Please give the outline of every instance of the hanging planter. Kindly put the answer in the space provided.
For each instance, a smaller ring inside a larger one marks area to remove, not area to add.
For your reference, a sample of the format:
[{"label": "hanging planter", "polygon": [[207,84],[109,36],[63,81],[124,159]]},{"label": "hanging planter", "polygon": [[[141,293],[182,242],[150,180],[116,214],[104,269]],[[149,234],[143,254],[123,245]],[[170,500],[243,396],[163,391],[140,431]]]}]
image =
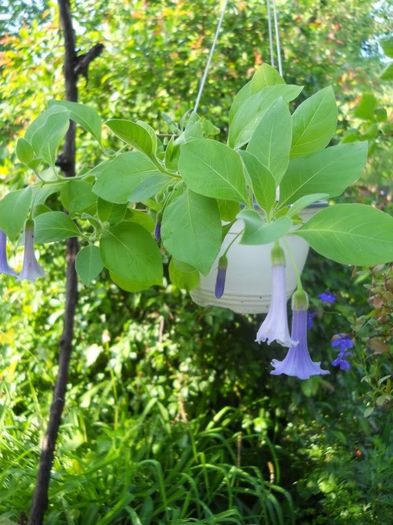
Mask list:
[{"label": "hanging planter", "polygon": [[[227,308],[237,313],[247,313],[252,314],[267,313],[271,300],[272,284],[271,280],[272,266],[270,255],[273,243],[261,245],[244,245],[239,243],[239,238],[243,228],[243,222],[239,220],[235,222],[226,236],[221,248],[220,253],[207,276],[200,275],[199,286],[189,293],[196,304],[203,306],[215,306]],[[292,256],[299,272],[303,270],[309,250],[309,244],[301,238],[291,235],[285,237],[285,241],[282,245],[288,262]],[[218,263],[220,257],[232,242],[227,255],[228,262],[225,280],[225,291],[220,298],[216,298],[215,291]],[[286,293],[288,299],[293,293],[297,284],[295,269],[292,264],[286,264]],[[322,208],[327,206],[327,202],[320,202],[306,208],[299,213],[301,218],[305,223]]]}]

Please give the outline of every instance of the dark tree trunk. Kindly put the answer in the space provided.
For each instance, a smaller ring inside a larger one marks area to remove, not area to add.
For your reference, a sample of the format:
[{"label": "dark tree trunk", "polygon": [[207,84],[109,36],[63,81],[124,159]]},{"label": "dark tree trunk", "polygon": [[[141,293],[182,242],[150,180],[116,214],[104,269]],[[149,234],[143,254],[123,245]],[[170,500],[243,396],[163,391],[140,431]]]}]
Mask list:
[{"label": "dark tree trunk", "polygon": [[[29,525],[41,525],[48,505],[48,494],[50,475],[54,457],[55,447],[65,401],[74,330],[74,320],[78,294],[75,260],[78,250],[78,242],[76,238],[69,238],[66,245],[66,292],[64,322],[63,330],[59,346],[59,368],[52,401],[48,426],[42,445],[38,475],[28,522]],[[63,29],[65,53],[64,64],[64,69],[66,100],[76,102],[78,98],[77,79],[79,74],[87,74],[88,63],[101,53],[103,46],[98,44],[84,56],[84,67],[78,72],[77,66],[78,58],[75,49],[75,37],[72,25],[71,9],[69,0],[58,0],[61,24]],[[64,148],[56,164],[60,166],[65,176],[70,177],[75,176],[75,125],[71,120],[70,127],[65,138]]]}]

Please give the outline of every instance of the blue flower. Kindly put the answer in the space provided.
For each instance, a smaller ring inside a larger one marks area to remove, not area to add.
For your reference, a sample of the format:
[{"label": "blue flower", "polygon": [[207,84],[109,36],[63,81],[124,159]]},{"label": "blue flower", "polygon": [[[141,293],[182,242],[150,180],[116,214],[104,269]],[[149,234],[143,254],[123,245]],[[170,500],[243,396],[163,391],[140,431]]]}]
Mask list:
[{"label": "blue flower", "polygon": [[14,276],[18,275],[9,267],[7,260],[6,248],[7,242],[7,238],[5,233],[1,230],[0,231],[0,273],[8,274],[9,275]]},{"label": "blue flower", "polygon": [[34,282],[37,278],[44,277],[45,273],[37,261],[35,256],[34,247],[34,234],[33,223],[32,221],[28,221],[25,228],[25,245],[23,265],[21,274],[18,277],[18,281],[25,279]]},{"label": "blue flower", "polygon": [[221,256],[219,260],[215,286],[215,297],[217,298],[221,298],[224,293],[226,277],[227,267],[228,261],[227,263],[227,258],[224,254],[223,256]]},{"label": "blue flower", "polygon": [[339,366],[340,370],[345,371],[349,370],[351,366],[349,362],[348,362],[346,358],[353,354],[352,353],[347,351],[342,352],[340,351],[336,359],[332,361],[332,365],[335,366]]},{"label": "blue flower", "polygon": [[[327,375],[329,371],[322,369],[319,362],[313,362],[308,351],[307,338],[307,297],[304,291],[299,291],[294,294],[292,327],[291,338],[298,343],[291,346],[284,360],[280,361],[273,359],[271,363],[274,369],[271,373],[273,375],[285,374],[289,376],[295,376],[302,380],[307,379],[313,375]],[[306,301],[301,297],[306,298]],[[295,303],[298,299],[298,304]]]},{"label": "blue flower", "polygon": [[340,353],[344,353],[346,349],[351,349],[355,346],[353,342],[349,336],[345,334],[340,333],[333,337],[331,344],[332,347],[339,347],[339,349]]},{"label": "blue flower", "polygon": [[155,225],[154,234],[155,240],[158,242],[160,242],[161,238],[161,222],[159,221],[157,221]]},{"label": "blue flower", "polygon": [[335,303],[336,299],[336,296],[331,292],[327,290],[327,291],[318,295],[319,298],[325,303],[331,304]]},{"label": "blue flower", "polygon": [[287,347],[296,344],[291,338],[289,333],[287,313],[286,281],[285,270],[285,258],[283,250],[280,246],[275,246],[272,251],[272,297],[268,312],[256,335],[256,342],[260,343],[266,341],[269,345],[272,341],[276,341],[280,344]]},{"label": "blue flower", "polygon": [[316,311],[310,312],[308,310],[307,315],[307,329],[312,329],[314,325],[314,319],[317,315],[317,313]]}]

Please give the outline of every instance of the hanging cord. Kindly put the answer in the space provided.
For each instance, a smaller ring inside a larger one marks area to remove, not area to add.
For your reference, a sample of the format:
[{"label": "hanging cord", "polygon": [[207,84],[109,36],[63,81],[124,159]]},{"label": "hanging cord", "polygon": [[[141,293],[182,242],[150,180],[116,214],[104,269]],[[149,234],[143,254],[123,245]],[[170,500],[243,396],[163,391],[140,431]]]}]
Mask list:
[{"label": "hanging cord", "polygon": [[220,16],[217,26],[215,34],[209,54],[208,58],[202,78],[200,84],[199,89],[195,103],[193,113],[197,112],[205,84],[209,70],[213,55],[217,42],[226,9],[227,8],[228,0],[225,0]]},{"label": "hanging cord", "polygon": [[280,76],[284,75],[283,74],[282,64],[281,57],[281,53],[280,40],[278,23],[277,16],[276,4],[275,0],[272,0],[273,8],[274,25],[275,29],[276,44],[278,68]]},{"label": "hanging cord", "polygon": [[270,62],[273,67],[274,67],[275,63],[274,57],[273,40],[272,27],[271,20],[270,1],[266,0],[267,8],[268,33],[269,37],[270,58]]}]

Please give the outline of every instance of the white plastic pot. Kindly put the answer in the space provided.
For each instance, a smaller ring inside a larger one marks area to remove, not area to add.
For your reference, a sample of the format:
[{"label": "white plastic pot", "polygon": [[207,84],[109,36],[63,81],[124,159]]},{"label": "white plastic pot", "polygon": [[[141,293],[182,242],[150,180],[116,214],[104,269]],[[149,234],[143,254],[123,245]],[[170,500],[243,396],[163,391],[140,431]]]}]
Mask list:
[{"label": "white plastic pot", "polygon": [[[228,262],[224,295],[218,300],[214,294],[219,256],[223,254],[226,248],[243,227],[243,221],[238,220],[232,227],[225,239],[219,255],[214,263],[210,272],[207,276],[200,275],[200,285],[190,293],[194,302],[201,306],[217,306],[230,309],[237,313],[267,313],[270,304],[272,286],[271,279],[271,261],[270,254],[273,243],[262,245],[241,245],[236,239],[227,254]],[[309,250],[309,244],[298,236],[290,235],[285,237],[286,243],[290,248],[299,272],[303,270]],[[286,255],[286,289],[288,298],[293,294],[297,284],[295,271],[285,244],[280,243]],[[305,222],[327,204],[320,202],[301,211],[300,215]]]}]

